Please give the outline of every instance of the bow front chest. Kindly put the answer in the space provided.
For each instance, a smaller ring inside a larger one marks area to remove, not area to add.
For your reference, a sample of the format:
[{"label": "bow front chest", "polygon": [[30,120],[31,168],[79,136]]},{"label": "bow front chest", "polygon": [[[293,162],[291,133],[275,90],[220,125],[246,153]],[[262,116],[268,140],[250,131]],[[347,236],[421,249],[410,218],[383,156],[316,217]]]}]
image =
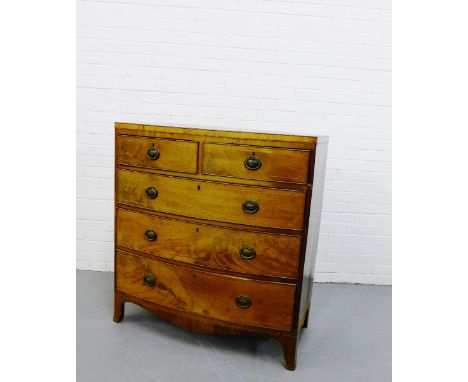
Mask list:
[{"label": "bow front chest", "polygon": [[125,302],[132,302],[179,326],[199,332],[234,335],[248,333],[273,337],[282,344],[286,368],[293,370],[296,365],[296,350],[300,329],[307,327],[320,220],[328,138],[155,126],[115,123],[115,302],[114,321],[118,322],[123,318]]}]

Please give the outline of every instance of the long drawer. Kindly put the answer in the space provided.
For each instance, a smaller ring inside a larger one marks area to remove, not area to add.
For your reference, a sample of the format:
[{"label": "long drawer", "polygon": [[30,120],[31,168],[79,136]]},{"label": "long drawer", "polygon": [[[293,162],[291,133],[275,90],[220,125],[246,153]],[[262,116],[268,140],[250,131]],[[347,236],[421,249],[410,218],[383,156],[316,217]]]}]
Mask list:
[{"label": "long drawer", "polygon": [[117,245],[153,255],[190,264],[194,264],[219,269],[229,270],[243,273],[291,278],[297,277],[300,254],[301,236],[293,236],[236,230],[154,216],[122,209],[117,209]]},{"label": "long drawer", "polygon": [[176,266],[123,252],[117,250],[116,265],[116,289],[144,300],[158,304],[166,307],[226,321],[243,324],[285,330],[290,330],[292,325],[293,309],[296,286],[292,284],[267,282],[234,277],[206,272],[196,271],[186,267]]},{"label": "long drawer", "polygon": [[303,223],[305,199],[305,191],[277,189],[203,181],[169,176],[143,173],[119,169],[117,175],[117,199],[119,203],[167,213],[204,219],[256,226],[298,230],[302,229]]}]

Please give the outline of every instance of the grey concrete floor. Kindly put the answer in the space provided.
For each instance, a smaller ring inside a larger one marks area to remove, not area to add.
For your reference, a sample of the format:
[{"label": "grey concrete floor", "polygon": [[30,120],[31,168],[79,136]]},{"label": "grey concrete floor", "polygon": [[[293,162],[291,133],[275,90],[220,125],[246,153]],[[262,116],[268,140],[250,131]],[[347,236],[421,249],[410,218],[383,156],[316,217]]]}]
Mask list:
[{"label": "grey concrete floor", "polygon": [[391,381],[391,287],[341,284],[314,284],[311,313],[308,328],[303,330],[298,349],[297,367],[295,371],[288,371],[282,367],[282,349],[275,340],[249,337],[227,337],[193,333],[169,324],[137,306],[127,303],[124,320],[119,324],[112,322],[113,306],[113,273],[77,271],[77,382],[118,382],[239,381],[254,382],[258,381],[377,382]]}]

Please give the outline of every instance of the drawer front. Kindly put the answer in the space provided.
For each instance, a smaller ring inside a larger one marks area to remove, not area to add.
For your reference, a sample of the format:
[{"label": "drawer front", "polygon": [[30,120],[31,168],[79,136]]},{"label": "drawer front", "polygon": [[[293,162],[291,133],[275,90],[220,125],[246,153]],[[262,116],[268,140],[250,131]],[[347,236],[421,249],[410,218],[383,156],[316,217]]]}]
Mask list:
[{"label": "drawer front", "polygon": [[283,149],[252,146],[206,143],[204,146],[203,173],[206,174],[259,180],[289,182],[300,183],[307,183],[310,151],[306,150]]},{"label": "drawer front", "polygon": [[295,285],[289,284],[266,282],[197,271],[184,267],[176,266],[118,251],[116,263],[116,289],[128,294],[163,306],[217,319],[243,324],[285,330],[290,330],[292,326],[293,307],[295,294]]},{"label": "drawer front", "polygon": [[135,212],[119,209],[117,213],[117,245],[138,251],[182,262],[221,269],[253,274],[292,278],[297,277],[300,252],[301,238],[297,236],[292,236],[249,232],[180,221],[166,218],[157,217]]},{"label": "drawer front", "polygon": [[190,173],[197,173],[198,142],[177,140],[137,137],[117,136],[116,140],[117,150],[116,162],[119,164],[156,169]]},{"label": "drawer front", "polygon": [[211,220],[266,227],[274,227],[288,229],[302,229],[305,198],[305,192],[279,189],[271,189],[267,188],[210,182],[122,170],[118,170],[117,179],[118,183],[117,192],[117,199],[120,203],[173,214]]}]

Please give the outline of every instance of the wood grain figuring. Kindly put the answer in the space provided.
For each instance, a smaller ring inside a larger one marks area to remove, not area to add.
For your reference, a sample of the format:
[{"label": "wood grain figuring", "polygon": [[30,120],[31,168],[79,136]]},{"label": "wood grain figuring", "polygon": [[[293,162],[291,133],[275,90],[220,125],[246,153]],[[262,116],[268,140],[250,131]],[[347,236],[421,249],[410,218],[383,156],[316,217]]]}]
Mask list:
[{"label": "wood grain figuring", "polygon": [[[234,277],[216,275],[206,272],[195,271],[188,268],[171,265],[118,251],[116,264],[117,276],[116,286],[117,290],[160,305],[226,321],[277,329],[291,330],[295,290],[295,285],[289,284],[271,283]],[[249,296],[253,304],[247,308],[241,308],[236,305],[235,300],[240,295]],[[154,275],[156,281],[155,286],[151,287],[145,284],[142,279],[148,274]]]},{"label": "wood grain figuring", "polygon": [[[289,278],[293,279],[297,276],[300,254],[301,236],[276,235],[265,233],[249,232],[187,222],[147,215],[120,209],[117,212],[117,245],[156,256],[186,263],[250,274],[264,275]],[[240,254],[240,249],[247,246],[252,247],[256,252],[256,256],[252,259],[243,259]],[[149,241],[145,236],[145,230],[154,230],[157,234],[157,240]]]},{"label": "wood grain figuring", "polygon": [[[188,179],[141,173],[123,170],[118,170],[117,179],[117,200],[121,203],[183,216],[189,216],[217,221],[224,221],[255,226],[302,230],[305,196],[305,192],[272,189],[256,187],[224,184],[215,182],[205,182]],[[242,203],[249,200],[256,201],[260,207],[258,212],[253,214],[245,213],[242,208]],[[155,199],[149,199],[144,191],[151,186],[157,189],[159,196]]]},{"label": "wood grain figuring", "polygon": [[[284,365],[289,370],[295,370],[299,336],[302,329],[308,326],[314,267],[317,250],[325,173],[328,138],[267,133],[242,132],[122,123],[115,123],[115,227],[114,322],[120,322],[124,318],[125,303],[132,302],[178,326],[198,332],[230,335],[251,334],[271,337],[279,341],[283,347]],[[248,260],[249,251],[239,254],[242,247],[252,247],[256,254]],[[253,200],[259,207],[251,203],[249,209],[241,204]]]},{"label": "wood grain figuring", "polygon": [[[117,151],[116,162],[119,164],[134,166],[145,168],[150,168],[180,172],[197,173],[198,142],[179,140],[146,138],[141,137],[117,136]],[[156,148],[160,153],[158,159],[152,160],[148,158],[147,153],[149,148]]]},{"label": "wood grain figuring", "polygon": [[[204,152],[203,173],[209,175],[217,175],[231,177],[282,182],[307,183],[308,175],[309,150],[297,150],[241,145],[236,145],[205,143],[204,148]],[[261,162],[261,167],[256,170],[250,170],[244,165],[244,161],[251,156],[258,158]]]}]

